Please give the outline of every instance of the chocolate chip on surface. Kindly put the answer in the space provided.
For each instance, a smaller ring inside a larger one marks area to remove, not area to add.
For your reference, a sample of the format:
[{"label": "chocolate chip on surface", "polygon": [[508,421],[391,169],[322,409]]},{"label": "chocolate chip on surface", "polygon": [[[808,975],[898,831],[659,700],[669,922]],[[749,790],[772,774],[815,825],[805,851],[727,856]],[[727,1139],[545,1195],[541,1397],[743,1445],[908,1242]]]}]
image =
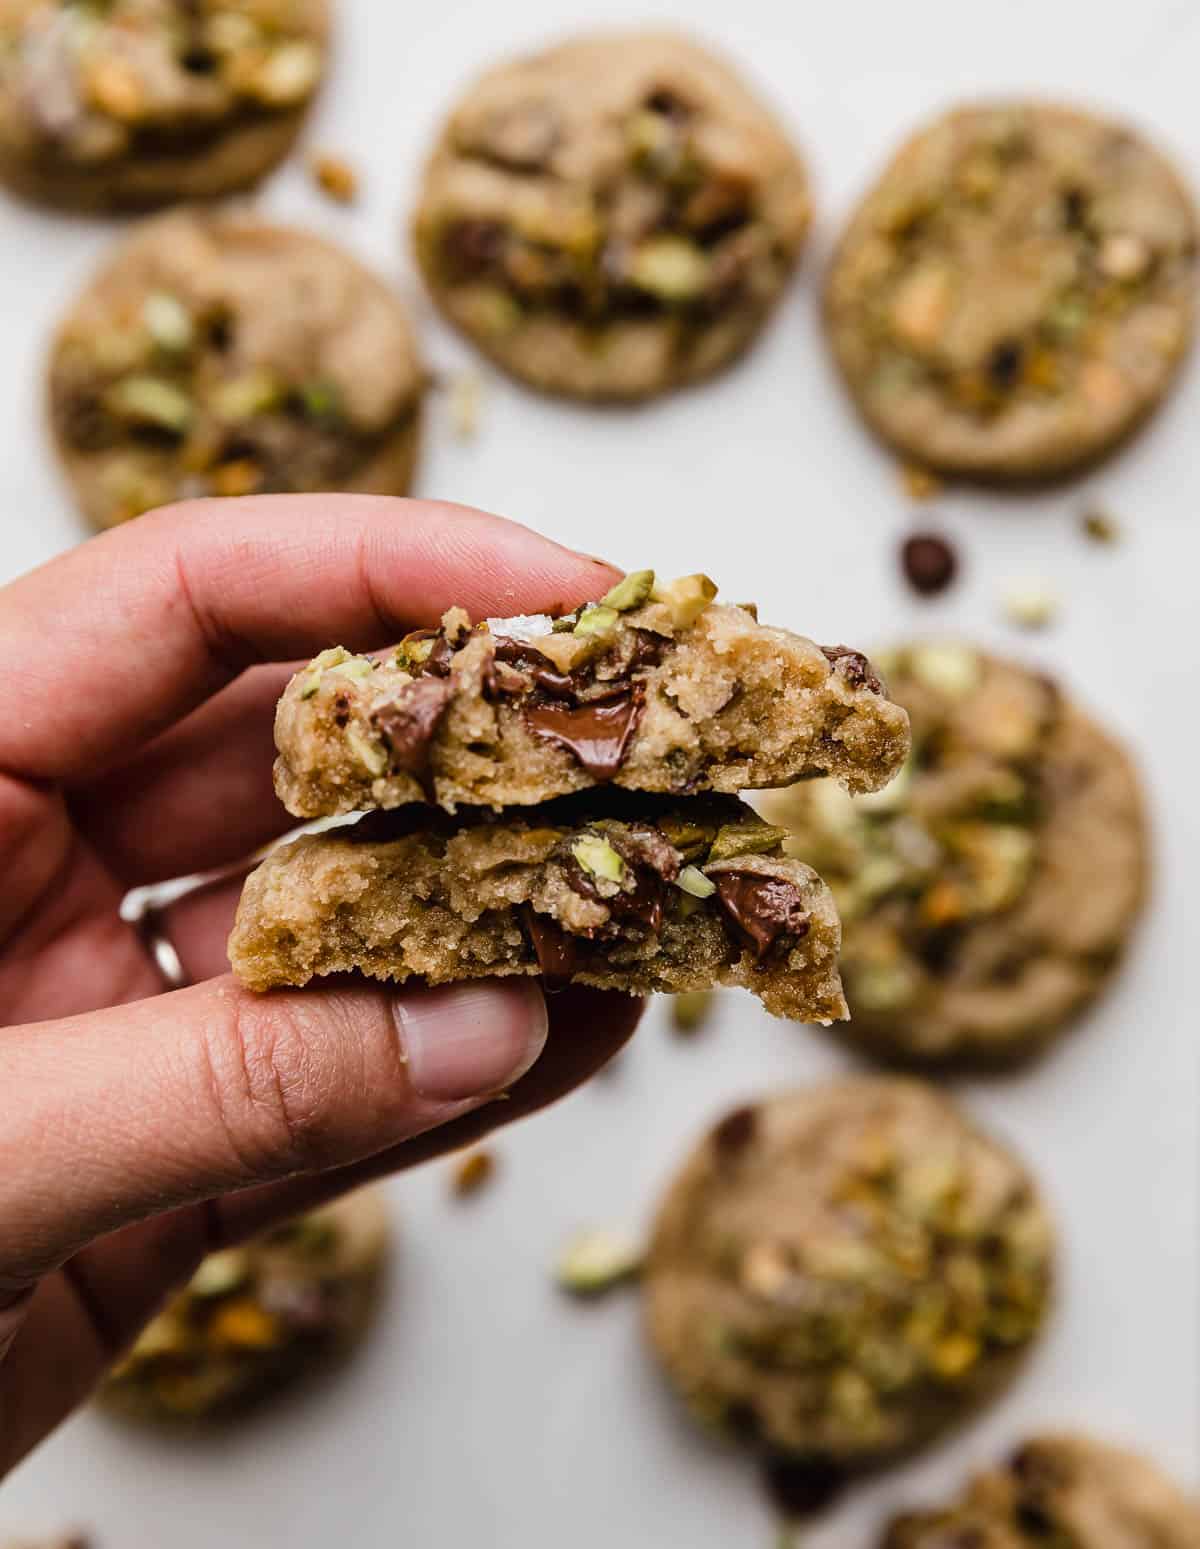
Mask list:
[{"label": "chocolate chip on surface", "polygon": [[943,591],[954,581],[958,568],[958,560],[955,551],[946,539],[934,533],[916,533],[907,538],[901,546],[901,563],[906,580],[915,591],[922,595],[931,596]]}]

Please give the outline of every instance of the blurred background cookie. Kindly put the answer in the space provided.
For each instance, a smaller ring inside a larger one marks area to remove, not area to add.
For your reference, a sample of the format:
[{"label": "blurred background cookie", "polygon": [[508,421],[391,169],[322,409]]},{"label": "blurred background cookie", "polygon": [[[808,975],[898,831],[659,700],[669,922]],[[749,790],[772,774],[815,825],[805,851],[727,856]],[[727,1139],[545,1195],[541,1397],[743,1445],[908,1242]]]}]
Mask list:
[{"label": "blurred background cookie", "polygon": [[1029,1174],[1013,1154],[977,1131],[955,1106],[921,1082],[864,1078],[792,1092],[732,1111],[702,1141],[668,1191],[655,1227],[645,1270],[645,1306],[650,1342],[671,1382],[699,1421],[743,1436],[767,1452],[850,1471],[924,1443],[1001,1387],[1043,1324],[1052,1282],[1053,1232]]},{"label": "blurred background cookie", "polygon": [[5,0],[0,9],[0,177],[26,197],[80,209],[145,207],[222,194],[253,184],[285,157],[325,71],[329,40],[329,0],[108,0],[103,4],[81,4],[74,0]]},{"label": "blurred background cookie", "polygon": [[959,1501],[945,1507],[909,1512],[893,1520],[882,1540],[883,1549],[1024,1549],[1050,1544],[1079,1549],[1195,1549],[1200,1543],[1200,1507],[1146,1458],[1076,1434],[1037,1437],[1019,1448],[1005,1465],[974,1477]]},{"label": "blurred background cookie", "polygon": [[998,479],[1045,477],[1064,473],[1107,452],[1159,403],[1174,377],[1194,329],[1196,218],[1191,199],[1171,165],[1140,135],[1108,119],[1050,104],[1016,102],[957,108],[905,144],[853,216],[836,250],[825,288],[827,337],[851,394],[870,426],[907,457],[954,475]]},{"label": "blurred background cookie", "polygon": [[637,399],[702,378],[730,361],[753,337],[778,299],[796,262],[811,215],[807,178],[797,154],[776,119],[723,61],[678,34],[632,33],[594,36],[501,65],[473,85],[454,111],[429,164],[415,224],[416,251],[434,297],[446,316],[499,364],[539,389],[584,398]]},{"label": "blurred background cookie", "polygon": [[851,1015],[843,1036],[871,1054],[903,1060],[1005,1060],[1028,1053],[1054,1035],[1104,986],[1127,944],[1144,900],[1148,866],[1146,821],[1138,776],[1123,748],[1044,675],[957,642],[924,642],[875,656],[891,693],[910,713],[914,751],[907,771],[877,795],[851,801],[824,780],[761,797],[755,805],[793,833],[785,848],[815,866],[834,891],[843,923],[842,969]]},{"label": "blurred background cookie", "polygon": [[411,482],[417,456],[423,374],[406,314],[396,296],[350,254],[314,236],[244,217],[179,212],[147,223],[116,252],[75,303],[57,332],[49,366],[49,409],[54,439],[82,511],[97,528],[110,526],[179,498],[333,490],[403,495]]},{"label": "blurred background cookie", "polygon": [[130,1353],[109,1374],[99,1396],[106,1408],[134,1418],[156,1420],[201,1420],[226,1415],[309,1373],[317,1364],[353,1345],[365,1330],[374,1303],[388,1244],[388,1218],[380,1191],[365,1190],[298,1218],[246,1245],[220,1251],[205,1259],[191,1280],[146,1327]]}]

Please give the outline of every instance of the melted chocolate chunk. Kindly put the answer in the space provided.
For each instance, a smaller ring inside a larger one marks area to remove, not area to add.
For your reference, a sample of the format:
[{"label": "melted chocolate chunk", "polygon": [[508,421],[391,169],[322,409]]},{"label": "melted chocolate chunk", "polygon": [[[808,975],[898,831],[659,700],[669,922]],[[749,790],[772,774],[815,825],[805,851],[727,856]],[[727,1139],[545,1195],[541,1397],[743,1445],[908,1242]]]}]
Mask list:
[{"label": "melted chocolate chunk", "polygon": [[738,933],[753,951],[757,962],[762,963],[778,943],[790,943],[804,936],[809,930],[809,917],[798,888],[788,880],[755,872],[726,871],[712,875],[718,898]]},{"label": "melted chocolate chunk", "polygon": [[781,1513],[790,1518],[808,1517],[824,1510],[842,1490],[845,1482],[844,1473],[829,1459],[814,1456],[810,1458],[769,1457],[763,1464],[763,1479],[769,1497]]},{"label": "melted chocolate chunk", "polygon": [[432,742],[456,690],[444,677],[422,677],[406,687],[396,700],[374,712],[373,719],[389,743],[391,771],[410,773],[428,790]]},{"label": "melted chocolate chunk", "polygon": [[567,749],[593,778],[600,782],[611,780],[621,769],[644,706],[644,687],[639,683],[620,687],[600,697],[575,705],[555,703],[531,704],[524,709],[525,722],[533,734]]},{"label": "melted chocolate chunk", "polygon": [[577,939],[565,931],[550,917],[525,906],[521,912],[543,977],[546,993],[555,993],[566,988],[579,964],[579,944]]},{"label": "melted chocolate chunk", "polygon": [[712,1133],[712,1141],[717,1150],[724,1155],[732,1155],[744,1150],[753,1139],[757,1129],[758,1117],[756,1108],[751,1105],[744,1105],[732,1111],[718,1123]]},{"label": "melted chocolate chunk", "polygon": [[[612,925],[619,921],[630,920],[640,924],[651,934],[656,934],[662,926],[664,887],[659,875],[652,869],[638,868],[634,870],[634,885],[632,889],[623,889],[611,895],[602,894],[591,877],[573,857],[567,867],[566,879],[572,890],[588,900],[600,903],[609,910]],[[589,937],[602,936],[610,931],[610,926],[601,926],[588,933]]]},{"label": "melted chocolate chunk", "polygon": [[672,882],[677,878],[680,868],[679,853],[666,837],[655,828],[632,828],[610,837],[614,848],[630,865],[646,865],[666,882]]},{"label": "melted chocolate chunk", "polygon": [[552,697],[574,699],[579,686],[573,678],[558,671],[550,660],[530,645],[507,637],[496,637],[494,654],[496,661],[507,664],[530,676],[534,684]]},{"label": "melted chocolate chunk", "polygon": [[840,669],[847,682],[854,687],[864,686],[873,693],[881,693],[883,688],[882,682],[869,660],[864,654],[844,645],[821,647],[822,653],[833,667]]}]

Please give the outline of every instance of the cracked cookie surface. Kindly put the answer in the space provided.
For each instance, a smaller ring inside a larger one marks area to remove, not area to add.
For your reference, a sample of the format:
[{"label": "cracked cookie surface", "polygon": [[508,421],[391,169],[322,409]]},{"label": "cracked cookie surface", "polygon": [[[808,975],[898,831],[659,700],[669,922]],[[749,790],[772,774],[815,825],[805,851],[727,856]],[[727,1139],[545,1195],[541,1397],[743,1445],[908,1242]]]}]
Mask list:
[{"label": "cracked cookie surface", "polygon": [[335,647],[294,677],[280,701],[276,722],[276,792],[292,814],[307,818],[432,799],[444,807],[529,805],[609,782],[628,789],[680,795],[778,785],[818,774],[835,774],[850,790],[876,790],[900,768],[909,746],[907,716],[889,697],[866,657],[845,647],[822,648],[788,631],[760,625],[751,610],[712,603],[717,588],[699,575],[657,587],[651,572],[635,572],[602,600],[558,621],[546,617],[494,620],[474,629],[463,610],[450,610],[439,631],[418,631],[384,659],[355,656]]},{"label": "cracked cookie surface", "polygon": [[639,399],[700,379],[728,363],[758,332],[792,274],[811,215],[807,178],[798,156],[774,118],[726,63],[678,34],[632,33],[593,36],[499,66],[475,83],[453,113],[430,160],[415,226],[416,251],[432,294],[445,315],[501,366],[541,390],[586,398]]},{"label": "cracked cookie surface", "polygon": [[542,975],[551,987],[580,983],[637,994],[739,986],[754,992],[773,1015],[822,1022],[845,1015],[836,962],[841,931],[831,897],[809,867],[781,856],[782,831],[765,824],[734,797],[693,798],[683,803],[614,791],[576,796],[495,817],[466,811],[455,818],[421,806],[368,815],[356,824],[300,838],[273,853],[247,880],[228,949],[235,974],[254,990],[306,983],[315,976],[354,970],[399,983],[414,975],[431,984],[510,975]]},{"label": "cracked cookie surface", "polygon": [[1053,477],[1098,457],[1127,435],[1164,397],[1190,342],[1194,324],[1196,216],[1192,198],[1168,162],[1135,131],[1107,119],[1052,104],[1015,102],[962,107],[920,131],[901,149],[851,219],[829,268],[824,297],[827,335],[850,392],[870,426],[908,458],[952,474],[999,479]]},{"label": "cracked cookie surface", "polygon": [[387,1250],[389,1219],[379,1191],[366,1189],[297,1218],[244,1245],[212,1253],[200,1265],[188,1285],[174,1295],[109,1374],[99,1394],[106,1408],[133,1418],[158,1421],[209,1420],[226,1416],[303,1376],[331,1356],[346,1351],[366,1329]]},{"label": "cracked cookie surface", "polygon": [[109,527],[151,508],[182,498],[321,491],[405,494],[417,456],[424,377],[405,311],[390,290],[352,256],[314,236],[241,216],[179,213],[148,221],[114,253],[59,326],[48,367],[48,406],[54,440],[81,507],[96,527]]},{"label": "cracked cookie surface", "polygon": [[914,748],[908,766],[886,791],[852,801],[827,783],[765,795],[755,803],[768,819],[791,829],[786,850],[816,867],[835,893],[844,928],[842,967],[852,1019],[842,1035],[868,1053],[908,1061],[1004,1061],[1030,1053],[1060,1031],[1104,986],[1121,957],[1143,905],[1148,873],[1148,833],[1138,776],[1122,747],[1069,700],[1050,678],[962,643],[929,641],[880,654],[892,692],[910,713]]},{"label": "cracked cookie surface", "polygon": [[76,209],[141,208],[226,194],[256,182],[288,153],[325,71],[329,44],[328,0],[112,0],[100,5],[71,0],[5,0],[0,6],[0,178],[27,197]]},{"label": "cracked cookie surface", "polygon": [[859,1078],[767,1098],[731,1111],[701,1142],[668,1190],[654,1227],[643,1278],[647,1336],[669,1379],[695,1418],[774,1455],[826,1469],[855,1470],[927,1442],[1001,1388],[1042,1325],[1051,1291],[1054,1232],[1024,1166],[932,1087],[913,1081]]},{"label": "cracked cookie surface", "polygon": [[982,1549],[1033,1549],[1050,1544],[1079,1549],[1200,1549],[1200,1503],[1187,1495],[1145,1457],[1083,1435],[1039,1435],[1021,1446],[1005,1464],[974,1477],[958,1502],[944,1507],[906,1512],[892,1521],[882,1539],[882,1549],[947,1549],[950,1545]]}]

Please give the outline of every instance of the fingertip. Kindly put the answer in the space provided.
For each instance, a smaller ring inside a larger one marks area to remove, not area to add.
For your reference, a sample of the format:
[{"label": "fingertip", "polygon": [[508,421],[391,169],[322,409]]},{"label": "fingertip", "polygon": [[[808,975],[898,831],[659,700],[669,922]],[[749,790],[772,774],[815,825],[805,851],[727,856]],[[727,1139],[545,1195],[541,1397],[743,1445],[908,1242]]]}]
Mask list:
[{"label": "fingertip", "polygon": [[533,979],[514,978],[404,991],[392,1000],[392,1011],[413,1093],[430,1102],[458,1102],[498,1093],[521,1079],[532,1068],[545,1046],[550,1022],[541,988]]}]

